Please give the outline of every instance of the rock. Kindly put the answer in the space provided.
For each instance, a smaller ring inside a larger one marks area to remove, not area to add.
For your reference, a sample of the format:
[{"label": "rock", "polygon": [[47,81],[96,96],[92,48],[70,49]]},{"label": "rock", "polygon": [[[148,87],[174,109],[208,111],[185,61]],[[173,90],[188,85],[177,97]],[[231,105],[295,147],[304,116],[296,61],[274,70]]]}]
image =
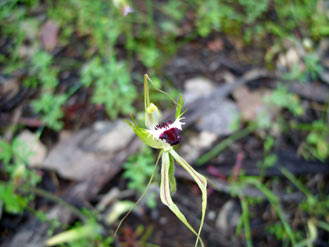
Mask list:
[{"label": "rock", "polygon": [[209,94],[213,91],[214,87],[214,84],[209,80],[205,78],[199,77],[195,77],[197,78],[193,78],[186,81],[184,85],[185,85],[185,89],[184,94],[186,104],[187,103],[193,102],[196,99],[200,97],[205,96]]},{"label": "rock", "polygon": [[241,215],[239,205],[233,200],[229,200],[224,204],[219,213],[215,224],[217,229],[226,237],[233,236]]},{"label": "rock", "polygon": [[92,128],[92,132],[87,139],[83,140],[81,147],[90,151],[101,153],[110,152],[114,153],[118,151],[127,146],[131,139],[135,135],[131,128],[127,124],[127,123],[121,120],[113,122],[100,121],[95,123]]},{"label": "rock", "polygon": [[243,86],[239,87],[233,91],[233,96],[236,101],[237,101],[237,105],[241,113],[242,120],[247,121],[256,121],[259,115],[268,110],[264,101],[264,98],[270,95],[272,91],[265,89],[261,89],[254,91],[250,91],[247,87]]},{"label": "rock", "polygon": [[213,133],[205,131],[202,131],[201,133],[188,139],[188,141],[184,144],[182,146],[180,150],[181,153],[184,158],[185,159],[190,163],[192,163],[201,155],[204,150],[209,148],[214,142],[217,138],[217,136]]},{"label": "rock", "polygon": [[[235,120],[236,115],[238,115],[238,110],[234,102],[230,100],[226,99],[222,100],[223,99],[218,100],[209,98],[209,102],[207,104],[211,110],[203,113],[196,125],[198,130],[203,131],[210,132],[218,136],[228,135],[233,132],[230,127],[231,123]],[[186,104],[190,103],[201,97],[206,97],[212,93],[215,88],[214,83],[207,79],[198,77],[185,81],[185,89],[184,93]]]},{"label": "rock", "polygon": [[239,114],[238,108],[234,102],[228,99],[224,99],[219,102],[210,102],[213,104],[217,104],[218,106],[214,108],[210,111],[201,116],[198,122],[197,120],[196,126],[198,130],[211,132],[219,137],[221,136],[230,135],[233,131],[231,125]]},{"label": "rock", "polygon": [[28,162],[29,160],[28,165],[31,167],[37,167],[41,165],[45,159],[47,153],[47,149],[44,144],[40,141],[36,134],[32,133],[31,131],[25,130],[19,134],[18,139],[25,143],[29,151],[31,151],[31,155],[29,157]]},{"label": "rock", "polygon": [[131,141],[134,135],[133,131],[129,127],[122,119],[114,122],[101,122],[95,123],[92,127],[78,131],[79,132],[73,134],[64,132],[61,136],[58,144],[51,150],[44,163],[42,168],[52,169],[56,171],[63,177],[74,180],[82,180],[87,179],[92,172],[100,166],[104,166],[108,165],[108,161],[121,149],[125,148]]}]

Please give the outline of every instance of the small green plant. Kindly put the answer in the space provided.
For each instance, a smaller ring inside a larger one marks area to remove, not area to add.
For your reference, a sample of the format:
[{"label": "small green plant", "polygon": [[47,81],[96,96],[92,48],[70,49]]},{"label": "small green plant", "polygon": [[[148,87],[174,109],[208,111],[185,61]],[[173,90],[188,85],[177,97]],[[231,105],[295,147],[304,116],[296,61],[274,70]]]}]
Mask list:
[{"label": "small green plant", "polygon": [[279,85],[272,93],[271,95],[265,98],[265,102],[269,104],[273,104],[281,109],[286,109],[296,116],[301,116],[303,113],[303,108],[299,99],[296,94],[290,93],[286,87],[281,85]]},{"label": "small green plant", "polygon": [[271,167],[274,166],[277,161],[277,156],[271,152],[275,144],[275,140],[271,135],[267,135],[264,141],[263,146],[264,153],[263,154],[264,157],[262,162],[258,162],[257,164],[260,168],[260,176],[263,176],[266,169]]},{"label": "small green plant", "polygon": [[307,143],[306,149],[310,151],[314,157],[318,158],[320,160],[325,161],[329,156],[329,146],[328,142],[329,134],[329,128],[327,124],[323,121],[321,120],[317,120],[319,121],[314,121],[312,124],[312,130],[308,135],[306,139],[306,143]]},{"label": "small green plant", "polygon": [[28,204],[34,197],[30,194],[22,194],[18,191],[24,183],[24,186],[29,186],[33,187],[42,179],[35,171],[31,170],[27,167],[29,156],[30,158],[31,152],[26,143],[17,138],[15,138],[11,143],[5,142],[7,141],[0,140],[0,160],[3,165],[5,174],[7,178],[6,182],[0,182],[0,201],[2,201],[5,210],[9,213],[20,213],[24,211]]},{"label": "small green plant", "polygon": [[233,22],[237,17],[237,13],[230,5],[221,3],[217,0],[208,0],[206,1],[199,1],[197,10],[196,25],[198,34],[204,37],[214,30],[219,31],[223,28],[223,22],[227,19]]},{"label": "small green plant", "polygon": [[42,113],[42,117],[41,118],[44,124],[49,127],[53,129],[58,131],[62,129],[63,125],[64,124],[60,121],[64,114],[61,108],[66,101],[68,96],[64,94],[56,95],[50,92],[44,92],[39,99],[33,100],[31,104],[33,108],[36,113]]},{"label": "small green plant", "polygon": [[306,80],[305,72],[301,70],[297,64],[293,64],[291,70],[283,75],[283,78],[289,81],[292,81],[305,82]]},{"label": "small green plant", "polygon": [[[122,177],[129,179],[128,188],[136,190],[141,195],[145,190],[147,185],[147,181],[151,178],[153,172],[155,159],[152,151],[149,147],[145,146],[141,152],[133,155],[128,158],[124,165],[125,170]],[[153,193],[149,193],[146,197],[146,202],[147,206],[151,208],[155,208],[157,204],[156,201],[156,196],[155,192]],[[154,180],[158,182],[158,176],[155,176]]]},{"label": "small green plant", "polygon": [[[243,212],[242,218],[238,226],[241,228],[241,223],[243,223],[245,231],[247,235],[249,231],[249,216],[247,212],[248,208],[248,202],[244,197],[242,188],[244,188],[251,185],[255,187],[261,191],[269,202],[279,219],[284,231],[284,235],[286,236],[288,241],[294,246],[296,242],[296,236],[289,223],[281,207],[280,202],[280,198],[273,193],[267,186],[262,183],[259,177],[246,176],[242,175],[239,179],[239,181],[235,182],[231,185],[231,190],[234,196],[239,196],[241,201]],[[251,246],[251,236],[248,237],[249,246]]]},{"label": "small green plant", "polygon": [[36,113],[41,113],[41,119],[46,126],[55,130],[59,131],[63,127],[63,123],[60,121],[64,114],[62,110],[62,107],[67,100],[69,95],[63,94],[55,94],[55,90],[58,84],[57,73],[58,75],[57,69],[52,66],[53,61],[53,57],[49,53],[42,51],[38,51],[31,59],[31,77],[25,81],[26,86],[34,87],[41,84],[41,92],[39,98],[33,100],[31,104],[33,108]]},{"label": "small green plant", "polygon": [[[275,238],[284,242],[286,242],[288,238],[288,236],[282,223],[280,222],[275,222],[275,223],[268,226],[266,226],[266,231],[275,236]],[[295,238],[299,240],[303,239],[303,235],[301,231],[294,231]]]},{"label": "small green plant", "polygon": [[295,64],[293,64],[292,70],[288,72],[284,75],[284,78],[288,80],[296,80],[300,82],[307,82],[311,80],[313,81],[317,79],[319,75],[323,70],[323,68],[317,55],[313,53],[307,53],[303,58],[305,64],[305,68],[301,69],[299,65]]},{"label": "small green plant", "polygon": [[94,85],[94,91],[92,99],[92,102],[96,104],[104,105],[107,112],[111,118],[116,119],[119,113],[128,114],[134,113],[135,109],[133,106],[133,102],[137,96],[136,90],[135,86],[131,83],[131,79],[125,63],[116,61],[112,57],[108,62],[102,63],[102,62],[100,57],[95,57],[87,64],[86,64],[81,73],[82,78],[81,79],[83,84],[87,87]]},{"label": "small green plant", "polygon": [[302,192],[303,192],[306,197],[306,200],[300,203],[299,206],[301,209],[311,215],[319,217],[326,217],[329,210],[329,196],[326,195],[318,197],[314,196],[303,184],[300,180],[296,178],[293,174],[286,169],[282,169],[282,171],[281,171],[290,181],[293,184]]},{"label": "small green plant", "polygon": [[265,11],[267,11],[269,3],[269,0],[263,0],[255,2],[256,1],[250,0],[238,0],[239,4],[243,7],[246,17],[245,19],[246,23],[250,24],[254,24],[257,18],[258,18],[263,15]]},{"label": "small green plant", "polygon": [[304,56],[304,59],[306,67],[306,71],[307,75],[309,75],[312,80],[313,80],[317,79],[318,75],[322,72],[323,69],[321,65],[319,57],[315,54],[313,53],[309,53]]},{"label": "small green plant", "polygon": [[324,161],[329,157],[329,145],[327,141],[329,137],[329,129],[325,121],[325,114],[323,119],[316,120],[309,124],[305,123],[292,123],[291,126],[295,129],[308,132],[305,142],[301,146],[301,152],[304,158],[308,159],[312,157]]}]

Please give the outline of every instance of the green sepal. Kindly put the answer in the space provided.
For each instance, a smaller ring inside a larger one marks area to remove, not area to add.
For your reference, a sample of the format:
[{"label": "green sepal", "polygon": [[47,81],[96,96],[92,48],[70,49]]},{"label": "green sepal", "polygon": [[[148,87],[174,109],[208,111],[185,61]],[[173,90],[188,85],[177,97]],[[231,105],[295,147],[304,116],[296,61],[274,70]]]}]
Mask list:
[{"label": "green sepal", "polygon": [[203,242],[200,236],[201,231],[204,223],[205,216],[207,204],[207,181],[205,177],[196,171],[173,149],[172,148],[169,152],[178,163],[190,174],[197,184],[202,194],[202,213],[200,225],[199,229],[196,235],[197,239],[195,245],[196,247],[199,240],[201,241],[202,246],[204,246]]},{"label": "green sepal", "polygon": [[176,185],[175,170],[175,166],[174,159],[170,154],[169,157],[170,162],[169,171],[169,176],[170,190],[173,195],[176,191]]},{"label": "green sepal", "polygon": [[[184,215],[173,201],[170,192],[170,184],[168,176],[169,174],[170,161],[169,158],[169,152],[171,153],[173,150],[172,148],[170,151],[164,151],[162,154],[161,180],[160,189],[160,198],[163,204],[167,205],[172,212],[178,217],[180,221],[186,225],[197,237],[196,244],[195,242],[195,247],[197,247],[198,241],[200,240],[202,247],[204,247],[204,243],[200,237],[200,233],[203,223],[204,217],[204,200],[206,197],[204,198],[204,191],[202,188],[202,209],[203,207],[202,214],[201,224],[200,227],[199,232],[196,232],[194,228],[189,224],[185,216]],[[175,156],[173,157],[177,160]],[[178,154],[174,151],[174,153]]]},{"label": "green sepal", "polygon": [[187,108],[183,113],[182,111],[183,105],[184,107],[185,99],[181,93],[177,103],[176,108],[175,119],[178,119],[179,118],[189,110]]},{"label": "green sepal", "polygon": [[127,120],[126,121],[128,124],[144,143],[149,146],[156,149],[170,149],[171,147],[169,144],[164,141],[155,139],[153,137],[148,131],[149,130],[137,126],[133,118],[132,119],[133,123],[132,123]]}]

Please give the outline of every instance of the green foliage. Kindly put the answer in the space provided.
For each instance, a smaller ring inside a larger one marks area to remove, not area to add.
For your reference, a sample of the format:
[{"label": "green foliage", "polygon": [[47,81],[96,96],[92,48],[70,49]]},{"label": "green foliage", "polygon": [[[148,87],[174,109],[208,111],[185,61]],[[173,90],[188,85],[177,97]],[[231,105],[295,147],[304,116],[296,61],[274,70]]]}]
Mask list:
[{"label": "green foliage", "polygon": [[[134,113],[133,103],[137,96],[135,87],[128,75],[131,74],[131,58],[137,57],[145,67],[160,69],[165,62],[177,49],[181,45],[196,35],[206,36],[215,31],[220,31],[230,35],[244,35],[243,39],[248,42],[274,34],[280,43],[280,39],[285,39],[297,30],[301,31],[305,37],[318,38],[328,34],[329,21],[325,11],[319,8],[319,0],[302,0],[288,3],[284,0],[275,0],[271,5],[269,0],[254,1],[250,0],[237,0],[231,1],[213,0],[182,2],[170,0],[157,6],[153,5],[152,1],[146,1],[145,5],[146,11],[141,11],[132,5],[134,12],[124,16],[119,6],[111,1],[101,0],[94,3],[87,0],[61,0],[54,2],[41,2],[36,0],[26,1],[10,1],[6,0],[1,2],[0,23],[4,38],[9,41],[6,50],[7,55],[0,56],[0,62],[5,63],[4,70],[9,73],[22,69],[26,70],[27,77],[24,83],[29,87],[40,87],[41,92],[32,105],[36,112],[41,114],[41,118],[48,127],[58,130],[62,128],[61,118],[63,117],[64,95],[57,95],[59,81],[58,74],[69,69],[82,68],[80,76],[84,86],[94,89],[91,101],[96,104],[104,104],[106,111],[111,118],[115,118],[120,114],[129,114]],[[80,44],[86,51],[79,59],[71,58],[69,68],[64,63],[57,63],[54,53],[46,52],[40,42],[38,32],[45,18],[58,24],[60,29],[57,47],[64,47],[77,38],[85,40]],[[289,78],[306,77],[316,78],[322,69],[317,58],[314,54],[308,54],[303,58],[306,66],[306,71],[292,71]],[[188,23],[197,29],[192,29],[182,37],[181,28],[183,23]],[[127,52],[127,57],[117,56],[116,47],[123,45]],[[44,18],[39,18],[37,8],[41,6],[46,9]],[[53,108],[43,107],[43,103],[53,103]],[[195,19],[186,16],[190,12],[195,14]],[[165,16],[155,16],[155,9]],[[21,55],[24,49],[29,51],[27,55]],[[267,17],[276,15],[276,19]],[[66,95],[67,101],[70,95]]]},{"label": "green foliage", "polygon": [[6,212],[15,214],[20,213],[25,209],[29,201],[28,198],[18,195],[15,191],[15,186],[11,183],[0,183],[0,200],[4,205],[5,210]]},{"label": "green foliage", "polygon": [[281,85],[279,85],[276,89],[270,96],[265,99],[267,103],[276,105],[280,108],[283,108],[288,110],[296,116],[299,116],[303,114],[303,108],[298,97],[294,94],[289,92],[287,88]]},{"label": "green foliage", "polygon": [[83,225],[79,221],[72,227],[67,230],[52,237],[46,242],[46,246],[51,246],[58,245],[62,247],[86,247],[93,246],[106,247],[110,247],[113,242],[113,238],[111,236],[103,237],[101,233],[102,226],[97,223],[91,219]]},{"label": "green foliage", "polygon": [[100,56],[91,60],[88,64],[86,64],[81,73],[81,79],[83,84],[88,87],[94,84],[94,93],[91,101],[96,104],[104,104],[106,111],[111,117],[115,119],[119,113],[128,114],[135,112],[135,110],[132,104],[137,95],[135,86],[131,83],[131,79],[128,71],[127,70],[126,64],[118,62],[113,59],[102,64]]},{"label": "green foliage", "polygon": [[67,98],[66,94],[56,95],[46,92],[41,95],[41,98],[32,101],[32,106],[36,113],[42,113],[42,120],[44,124],[53,129],[58,131],[63,127],[63,123],[59,120],[63,117],[64,114],[61,108],[64,103],[66,102]]},{"label": "green foliage", "polygon": [[[325,161],[329,156],[329,146],[328,142],[329,132],[329,128],[325,121],[321,120],[317,120],[312,123],[310,127],[311,127],[311,130],[306,139],[306,145],[305,149],[310,152],[313,156],[322,161]],[[303,153],[306,155],[307,157],[307,153]]]},{"label": "green foliage", "polygon": [[238,0],[239,4],[244,8],[244,11],[246,16],[245,21],[249,24],[253,24],[256,20],[258,18],[261,16],[268,10],[269,0],[262,0],[258,1],[248,0]]},{"label": "green foliage", "polygon": [[204,37],[208,35],[212,30],[220,31],[223,27],[223,22],[226,20],[234,20],[237,18],[237,14],[234,10],[230,5],[221,3],[221,1],[217,0],[209,0],[205,1],[199,1],[197,9],[196,24],[198,34]]},{"label": "green foliage", "polygon": [[312,80],[313,80],[317,79],[317,75],[318,77],[319,73],[321,73],[323,69],[320,63],[319,57],[315,54],[310,54],[312,53],[305,55],[304,58],[305,63],[306,67],[306,71],[310,76]]},{"label": "green foliage", "polygon": [[306,54],[303,58],[305,64],[305,68],[300,70],[300,66],[297,64],[293,64],[292,70],[285,74],[284,78],[288,80],[296,80],[300,82],[307,82],[311,80],[316,80],[323,69],[322,64],[321,66],[319,58],[316,54],[312,53],[308,53],[310,54]]},{"label": "green foliage", "polygon": [[[153,153],[150,148],[145,146],[142,152],[133,155],[128,158],[124,165],[125,170],[122,177],[129,179],[128,188],[135,190],[140,194],[144,192],[146,188],[147,183],[151,176],[153,172],[155,161]],[[149,193],[150,196],[147,196],[146,201],[148,207],[152,208],[156,207],[156,193]],[[159,180],[157,175],[156,175],[155,181]]]},{"label": "green foliage", "polygon": [[9,213],[21,213],[27,206],[29,202],[33,199],[33,195],[20,195],[17,190],[23,183],[25,187],[26,186],[35,186],[39,182],[41,178],[36,173],[36,172],[27,168],[28,159],[31,154],[31,152],[28,147],[27,144],[16,138],[10,143],[0,140],[0,161],[3,163],[5,175],[7,176],[7,182],[0,182],[0,200],[4,205],[5,210]]},{"label": "green foliage", "polygon": [[42,51],[38,51],[31,59],[31,73],[33,73],[25,85],[29,86],[33,86],[41,84],[41,94],[39,98],[32,101],[31,105],[36,113],[41,113],[41,118],[44,124],[50,128],[59,131],[63,127],[63,123],[60,121],[64,114],[62,110],[62,107],[67,100],[68,95],[64,94],[55,94],[55,90],[58,84],[57,73],[58,73],[56,68],[52,67],[53,57],[49,53]]},{"label": "green foliage", "polygon": [[[275,223],[266,227],[266,229],[270,234],[274,235],[276,239],[286,242],[288,240],[288,236],[286,232],[282,223],[280,222],[275,222]],[[294,234],[296,239],[299,240],[303,239],[303,235],[301,231],[295,231]]]},{"label": "green foliage", "polygon": [[329,196],[325,195],[317,197],[312,194],[303,184],[300,180],[295,177],[292,173],[285,169],[283,169],[282,172],[299,190],[305,194],[306,198],[306,200],[305,200],[299,204],[299,207],[310,215],[313,216],[321,216],[326,217],[329,209]]},{"label": "green foliage", "polygon": [[274,166],[277,161],[277,155],[272,153],[271,152],[274,147],[275,143],[275,139],[270,135],[267,135],[265,139],[263,144],[264,156],[264,157],[262,162],[258,162],[257,164],[260,168],[261,169],[260,174],[260,176],[263,176],[266,169],[271,167]]}]

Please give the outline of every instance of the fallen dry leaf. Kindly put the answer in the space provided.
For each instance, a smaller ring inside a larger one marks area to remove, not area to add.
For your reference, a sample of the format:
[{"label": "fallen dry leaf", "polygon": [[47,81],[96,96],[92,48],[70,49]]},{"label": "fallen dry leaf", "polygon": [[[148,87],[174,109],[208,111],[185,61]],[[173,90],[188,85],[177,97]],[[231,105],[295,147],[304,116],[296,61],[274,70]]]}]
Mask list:
[{"label": "fallen dry leaf", "polygon": [[49,51],[51,51],[55,48],[57,44],[58,38],[59,25],[51,20],[47,20],[42,27],[40,31],[40,36],[41,42],[45,49]]}]

